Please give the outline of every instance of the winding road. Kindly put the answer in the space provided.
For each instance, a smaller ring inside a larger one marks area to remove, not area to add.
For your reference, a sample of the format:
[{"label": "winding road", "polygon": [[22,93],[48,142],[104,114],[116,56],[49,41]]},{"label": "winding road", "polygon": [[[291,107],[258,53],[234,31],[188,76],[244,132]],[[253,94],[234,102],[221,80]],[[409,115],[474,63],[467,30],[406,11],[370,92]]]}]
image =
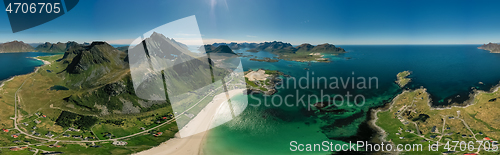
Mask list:
[{"label": "winding road", "polygon": [[[26,78],[21,86],[19,87],[14,96],[15,98],[15,116],[10,118],[14,120],[14,129],[19,131],[22,134],[28,137],[49,142],[54,141],[57,143],[61,142],[70,143],[75,143],[90,142],[94,143],[95,142],[116,141],[136,136],[147,133],[151,131],[173,122],[178,118],[197,105],[201,102],[206,98],[210,96],[218,90],[218,89],[223,88],[224,85],[222,85],[217,88],[216,88],[210,92],[202,98],[195,104],[183,112],[177,115],[173,118],[159,125],[154,127],[137,133],[122,137],[110,139],[100,140],[59,140],[51,138],[46,138],[34,136],[23,131],[19,129],[17,122],[18,116],[17,112],[18,102],[19,99],[18,94],[21,89],[24,85],[28,79],[32,79],[32,76],[36,74],[38,70],[38,68],[31,77]],[[35,145],[33,144],[27,144],[29,145],[24,145],[10,146],[0,147],[1,148],[9,148],[23,146]],[[232,79],[228,81],[227,80],[226,85],[233,81],[233,77]]]}]

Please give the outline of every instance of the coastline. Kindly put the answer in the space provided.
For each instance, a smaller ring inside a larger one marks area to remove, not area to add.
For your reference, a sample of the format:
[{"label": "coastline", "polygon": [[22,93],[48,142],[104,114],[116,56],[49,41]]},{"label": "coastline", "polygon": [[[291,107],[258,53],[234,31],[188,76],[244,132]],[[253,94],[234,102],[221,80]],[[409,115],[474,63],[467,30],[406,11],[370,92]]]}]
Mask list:
[{"label": "coastline", "polygon": [[[40,59],[37,57],[28,57],[30,58],[41,61],[45,64],[44,65],[36,67],[35,67],[34,71],[26,74],[21,74],[24,75],[28,75],[34,73],[36,73],[39,69],[40,67],[51,64],[51,62],[44,60]],[[0,89],[4,86],[6,82],[12,81],[15,77],[20,76],[22,75],[15,75],[8,79],[3,81],[0,81]]]},{"label": "coastline", "polygon": [[[386,142],[385,138],[387,137],[386,131],[382,128],[380,126],[376,125],[377,119],[378,121],[378,115],[377,117],[378,112],[383,112],[391,109],[395,100],[399,98],[400,96],[401,95],[407,92],[410,92],[410,90],[404,90],[394,98],[393,98],[391,102],[388,103],[381,107],[375,108],[370,110],[370,114],[373,118],[369,120],[369,125],[376,133],[371,141],[375,143],[377,139],[380,142]],[[431,110],[441,110],[450,109],[454,107],[459,108],[466,108],[470,106],[476,104],[473,102],[478,94],[483,93],[493,93],[497,92],[500,88],[500,83],[491,88],[489,91],[478,90],[474,90],[473,93],[469,94],[470,98],[460,104],[452,104],[442,107],[433,107],[432,104],[431,97],[430,99],[430,94],[428,94],[428,101],[427,105],[429,106]],[[422,89],[427,90],[424,88],[420,88]]]},{"label": "coastline", "polygon": [[[0,81],[0,89],[4,86],[6,82],[12,81],[16,76],[14,76],[6,80],[2,81]],[[31,74],[30,72],[29,74]]]},{"label": "coastline", "polygon": [[30,58],[41,61],[45,64],[43,65],[47,65],[51,64],[51,62],[44,60],[40,59],[37,57],[28,57]]},{"label": "coastline", "polygon": [[378,139],[381,142],[386,142],[385,138],[387,137],[386,131],[382,128],[377,125],[376,124],[376,123],[378,119],[378,115],[377,117],[378,112],[383,112],[391,109],[395,100],[396,100],[404,93],[409,92],[409,90],[405,90],[392,99],[392,101],[381,107],[375,108],[376,109],[371,109],[371,113],[372,119],[368,121],[370,126],[376,133],[376,135],[374,139]]},{"label": "coastline", "polygon": [[[176,136],[150,149],[135,153],[132,155],[155,155],[174,154],[193,155],[204,154],[203,149],[206,142],[206,138],[210,128],[207,129],[207,130],[190,136],[181,138],[180,131],[174,135]],[[222,107],[224,102],[216,102],[226,97],[226,93],[224,92],[215,96],[210,104],[205,107],[193,120],[188,123],[185,128],[181,129],[187,132],[192,132],[193,129],[188,128],[193,126],[196,128],[193,130],[200,130],[199,128],[200,126],[211,127],[210,123],[213,122],[213,118]],[[240,94],[244,94],[245,89],[238,89],[229,91],[229,98],[233,97]],[[204,117],[208,115],[213,117]]]}]

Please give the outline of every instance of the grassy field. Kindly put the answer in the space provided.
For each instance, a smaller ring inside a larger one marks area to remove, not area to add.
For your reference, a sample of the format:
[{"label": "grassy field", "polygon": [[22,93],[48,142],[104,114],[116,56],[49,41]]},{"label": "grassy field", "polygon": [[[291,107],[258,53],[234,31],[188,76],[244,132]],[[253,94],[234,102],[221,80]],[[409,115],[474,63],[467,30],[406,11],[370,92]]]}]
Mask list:
[{"label": "grassy field", "polygon": [[[59,140],[67,140],[78,141],[82,139],[77,139],[59,136],[63,134],[76,135],[80,135],[84,137],[94,137],[95,134],[101,139],[106,139],[102,133],[110,133],[115,136],[113,138],[121,137],[143,131],[139,127],[144,127],[147,129],[160,125],[155,122],[159,120],[162,123],[172,118],[170,117],[165,120],[161,118],[172,113],[172,109],[168,104],[161,106],[155,106],[154,110],[142,112],[138,114],[99,116],[99,121],[92,129],[94,134],[90,131],[83,130],[78,132],[72,131],[67,131],[67,127],[63,128],[55,123],[62,111],[67,111],[84,115],[85,116],[98,116],[98,113],[92,112],[66,102],[63,99],[74,94],[84,94],[93,90],[81,89],[57,90],[49,89],[55,85],[65,86],[65,81],[68,77],[67,74],[61,73],[66,67],[63,63],[55,62],[63,56],[61,55],[38,57],[41,59],[51,62],[51,64],[42,66],[36,72],[25,75],[17,76],[10,81],[4,82],[4,86],[0,88],[0,129],[13,129],[13,120],[9,118],[14,117],[14,95],[21,85],[25,83],[18,93],[18,127],[22,130],[26,132],[33,130],[43,138],[49,138],[44,136],[50,131]],[[59,148],[51,148],[47,146],[51,144],[43,140],[36,140],[25,136],[21,134],[18,138],[12,138],[11,135],[19,131],[13,130],[7,133],[0,131],[0,146],[14,146],[26,144],[25,140],[31,143],[47,143],[41,146],[32,146],[36,148],[49,151],[59,151],[71,154],[128,154],[144,150],[156,146],[174,136],[178,129],[176,123],[166,124],[152,132],[123,140],[130,143],[126,146],[115,146],[108,142],[96,143],[102,147],[96,148],[89,147],[90,143],[58,143],[63,147]],[[0,149],[0,154],[34,154],[26,149],[19,151],[11,151],[8,149]],[[115,76],[108,76],[103,81],[115,80],[120,77]],[[124,123],[120,125],[116,125],[107,121],[109,120],[113,121],[118,120]],[[164,135],[156,137],[151,133],[162,131]],[[20,140],[22,143],[12,143],[16,140]],[[38,125],[35,120],[42,121]],[[35,125],[37,129],[32,129]],[[41,117],[44,114],[46,118]]]},{"label": "grassy field", "polygon": [[[472,141],[481,140],[486,137],[488,137],[494,140],[498,140],[500,134],[495,119],[500,119],[498,111],[500,101],[493,101],[490,99],[500,97],[500,94],[496,92],[492,93],[482,92],[478,94],[474,100],[474,104],[464,107],[459,107],[455,106],[449,108],[437,109],[429,107],[429,95],[425,89],[416,89],[418,90],[406,91],[393,100],[390,110],[377,113],[379,120],[375,123],[389,133],[386,139],[392,141],[397,144],[421,144],[430,142],[421,142],[424,138],[434,143],[438,141],[444,144],[450,141],[463,141],[467,142]],[[430,154],[440,154],[445,151],[441,146],[439,152],[427,152]],[[417,124],[420,133],[416,132],[415,124]],[[404,132],[411,129],[414,133]],[[468,153],[466,150],[459,153]],[[482,136],[479,132],[483,132]],[[478,143],[474,146],[478,147]],[[469,126],[470,130],[466,127]],[[436,136],[435,138],[430,136]],[[402,139],[399,137],[405,137]],[[408,152],[405,153],[413,154]]]},{"label": "grassy field", "polygon": [[397,79],[396,83],[401,87],[403,87],[411,81],[411,79],[410,78],[406,78],[411,74],[409,71],[404,71],[397,74]]},{"label": "grassy field", "polygon": [[[268,89],[264,87],[258,86],[257,83],[256,85],[254,81],[249,81],[248,78],[245,77],[245,79],[247,86],[254,88],[256,88],[263,91],[267,91]],[[259,81],[262,83],[265,81]]]}]

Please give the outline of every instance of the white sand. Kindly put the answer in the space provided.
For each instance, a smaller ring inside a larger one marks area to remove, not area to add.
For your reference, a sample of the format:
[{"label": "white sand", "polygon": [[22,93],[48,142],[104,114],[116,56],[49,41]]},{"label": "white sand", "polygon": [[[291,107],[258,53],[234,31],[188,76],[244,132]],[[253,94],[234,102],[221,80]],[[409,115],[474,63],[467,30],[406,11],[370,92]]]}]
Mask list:
[{"label": "white sand", "polygon": [[[225,110],[222,108],[227,98],[226,93],[222,93],[215,96],[213,100],[192,120],[178,133],[177,132],[176,137],[169,140],[163,143],[158,146],[148,150],[140,152],[134,155],[179,155],[195,155],[202,154],[202,146],[205,137],[208,131],[207,130],[211,128],[214,122],[214,116],[218,115],[219,110]],[[243,94],[246,89],[237,89],[229,91],[229,98],[239,94]],[[198,133],[188,137],[181,138],[180,132],[184,133]]]},{"label": "white sand", "polygon": [[31,57],[34,59],[44,62],[44,65],[48,65],[51,64],[49,61],[43,60],[36,57]]},{"label": "white sand", "polygon": [[257,80],[261,81],[266,80],[266,78],[270,75],[265,74],[265,70],[260,69],[256,71],[252,71],[246,74],[245,77],[247,77],[249,81],[253,81]]}]

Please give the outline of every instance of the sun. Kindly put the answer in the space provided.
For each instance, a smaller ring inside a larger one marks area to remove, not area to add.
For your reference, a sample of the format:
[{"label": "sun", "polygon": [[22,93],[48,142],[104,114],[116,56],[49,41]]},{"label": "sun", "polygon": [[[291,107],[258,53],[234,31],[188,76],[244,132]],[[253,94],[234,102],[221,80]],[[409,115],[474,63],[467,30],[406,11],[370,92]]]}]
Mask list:
[{"label": "sun", "polygon": [[222,5],[227,9],[228,9],[228,5],[226,0],[210,0],[210,2],[211,10],[213,11],[218,3],[221,5]]}]

